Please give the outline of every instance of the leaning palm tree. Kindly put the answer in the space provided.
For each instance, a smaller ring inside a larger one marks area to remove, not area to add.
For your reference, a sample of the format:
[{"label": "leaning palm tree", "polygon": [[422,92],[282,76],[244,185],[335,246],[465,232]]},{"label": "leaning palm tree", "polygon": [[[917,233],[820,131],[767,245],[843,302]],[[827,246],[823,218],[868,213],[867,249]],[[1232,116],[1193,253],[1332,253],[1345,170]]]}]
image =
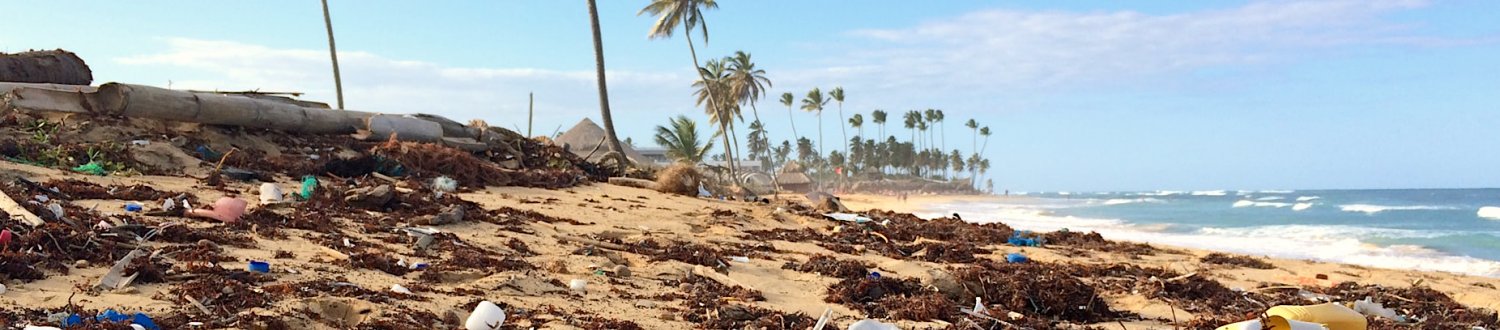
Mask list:
[{"label": "leaning palm tree", "polygon": [[991,135],[991,131],[989,127],[985,126],[979,130],[979,134],[985,138],[983,144],[979,150],[979,154],[984,154],[985,150],[987,150],[987,146],[989,138]]},{"label": "leaning palm tree", "polygon": [[977,154],[978,152],[978,145],[977,140],[978,132],[977,130],[979,126],[976,120],[971,118],[965,123],[965,127],[970,128],[973,132],[971,140],[972,140],[972,147],[971,151]]},{"label": "leaning palm tree", "polygon": [[615,156],[616,163],[622,172],[629,164],[621,146],[613,124],[609,103],[606,81],[605,65],[600,27],[595,0],[587,0],[591,23],[593,41],[595,54],[598,90],[599,95],[601,116],[606,134],[608,146]]},{"label": "leaning palm tree", "polygon": [[712,141],[700,141],[696,123],[685,116],[680,115],[674,118],[669,118],[669,127],[656,126],[655,142],[667,150],[667,156],[677,161],[695,164],[701,163],[706,155],[713,146]]},{"label": "leaning palm tree", "polygon": [[[844,122],[844,116],[842,112],[842,104],[844,100],[844,91],[841,86],[837,86],[829,92],[829,96],[838,103],[838,110],[840,118],[840,122]],[[848,140],[847,132],[844,130],[844,126],[840,123],[840,127],[843,140]],[[845,155],[848,151],[847,145],[845,148]]]},{"label": "leaning palm tree", "polygon": [[877,138],[885,138],[885,124],[887,120],[887,115],[888,115],[885,111],[876,109],[872,113],[872,119],[873,123],[879,125],[879,130],[880,134]]},{"label": "leaning palm tree", "polygon": [[819,137],[817,154],[822,154],[823,146],[823,138],[821,120],[821,113],[828,100],[824,98],[824,94],[819,90],[821,89],[814,87],[803,99],[801,108],[805,111],[815,113],[818,119]]},{"label": "leaning palm tree", "polygon": [[794,135],[795,138],[800,138],[800,134],[796,132],[795,125],[795,118],[793,114],[793,105],[795,100],[795,96],[789,92],[784,92],[781,96],[780,101],[782,104],[788,107],[789,114],[789,118]]},{"label": "leaning palm tree", "polygon": [[945,121],[945,116],[942,110],[938,109],[939,110],[935,110],[935,121],[938,125],[939,132],[938,133],[940,138],[939,143],[940,149],[946,149],[946,133],[944,121]]},{"label": "leaning palm tree", "polygon": [[850,117],[848,121],[851,127],[855,128],[857,130],[856,141],[862,136],[862,126],[864,122],[864,118],[862,114],[856,114]]},{"label": "leaning palm tree", "polygon": [[737,99],[739,104],[748,104],[752,109],[754,121],[760,121],[756,105],[759,99],[765,95],[766,89],[772,86],[771,82],[765,75],[765,71],[756,68],[750,54],[743,51],[736,51],[736,53],[728,59],[729,78],[731,87],[731,95]]},{"label": "leaning palm tree", "polygon": [[[648,38],[670,38],[678,26],[682,27],[688,44],[694,68],[700,74],[700,80],[708,80],[700,68],[695,48],[692,41],[691,32],[694,28],[701,27],[704,43],[708,42],[707,24],[702,12],[705,9],[714,9],[718,7],[715,0],[652,0],[648,5],[640,10],[637,15],[648,13],[658,18],[648,34]],[[710,89],[704,96],[709,99],[708,106],[715,107],[719,105],[714,96],[714,91]],[[734,177],[734,160],[731,156],[728,160],[730,177]],[[719,110],[710,110],[712,114]]]},{"label": "leaning palm tree", "polygon": [[[725,145],[725,158],[733,168],[738,143],[731,143],[730,139],[738,139],[734,132],[734,123],[736,118],[742,120],[738,105],[729,94],[731,86],[724,61],[711,59],[700,70],[700,76],[706,78],[693,83],[694,93],[697,97],[697,104],[703,106],[712,123],[719,126],[719,130],[716,135],[723,137]],[[712,95],[719,95],[724,96],[716,99]]]}]

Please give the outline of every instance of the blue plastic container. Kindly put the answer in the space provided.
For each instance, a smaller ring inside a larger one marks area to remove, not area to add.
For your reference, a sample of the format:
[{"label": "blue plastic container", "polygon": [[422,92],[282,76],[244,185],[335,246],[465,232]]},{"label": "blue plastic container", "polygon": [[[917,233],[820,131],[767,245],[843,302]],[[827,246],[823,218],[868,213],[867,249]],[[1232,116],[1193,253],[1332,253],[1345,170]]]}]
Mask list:
[{"label": "blue plastic container", "polygon": [[1009,263],[1025,263],[1029,261],[1027,257],[1019,253],[1011,253],[1006,255],[1006,261]]},{"label": "blue plastic container", "polygon": [[270,265],[268,262],[260,261],[250,261],[249,263],[248,270],[252,272],[265,273],[269,273],[270,269]]}]

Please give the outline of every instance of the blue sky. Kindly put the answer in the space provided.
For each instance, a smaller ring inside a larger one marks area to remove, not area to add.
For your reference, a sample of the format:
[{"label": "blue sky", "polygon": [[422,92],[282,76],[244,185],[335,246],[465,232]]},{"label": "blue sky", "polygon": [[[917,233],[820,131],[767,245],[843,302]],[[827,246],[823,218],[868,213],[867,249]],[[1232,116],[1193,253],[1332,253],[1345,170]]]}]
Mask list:
[{"label": "blue sky", "polygon": [[[947,112],[946,148],[971,152],[971,134],[961,123],[972,117],[996,131],[986,151],[997,187],[1020,191],[1063,190],[1248,189],[1500,187],[1500,43],[1500,1],[1330,0],[1326,1],[994,1],[723,1],[719,10],[707,12],[711,42],[698,45],[701,58],[748,50],[773,81],[773,94],[843,86],[848,94],[845,114],[937,108]],[[584,1],[331,1],[349,109],[398,113],[425,112],[524,128],[527,91],[537,93],[538,135],[569,126],[584,116],[598,118],[591,43]],[[333,102],[333,90],[319,3],[315,1],[224,1],[84,2],[25,1],[5,4],[7,19],[0,22],[0,51],[61,48],[79,52],[94,68],[97,83],[113,81],[198,89],[304,91],[310,99]],[[652,18],[634,15],[645,0],[600,2],[613,110],[622,134],[649,146],[650,128],[679,113],[705,119],[689,95],[693,72],[683,38],[647,40]],[[792,138],[787,109],[769,98],[759,108],[775,142]],[[816,117],[799,111],[792,114],[801,135],[816,137]],[[840,138],[836,109],[823,114],[824,134],[830,145]],[[904,128],[888,126],[887,134],[906,137]]]}]

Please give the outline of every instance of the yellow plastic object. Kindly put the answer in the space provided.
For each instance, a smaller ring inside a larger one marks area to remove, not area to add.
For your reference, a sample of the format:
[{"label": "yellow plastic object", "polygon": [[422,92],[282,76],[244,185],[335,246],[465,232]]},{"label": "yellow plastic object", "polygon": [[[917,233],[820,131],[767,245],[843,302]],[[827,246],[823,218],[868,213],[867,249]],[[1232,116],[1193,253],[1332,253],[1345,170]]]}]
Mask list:
[{"label": "yellow plastic object", "polygon": [[1317,305],[1301,306],[1292,306],[1286,305],[1273,307],[1267,310],[1266,314],[1270,316],[1280,316],[1290,320],[1302,321],[1323,324],[1330,330],[1367,330],[1367,318],[1355,311],[1342,305],[1334,303],[1326,303]]},{"label": "yellow plastic object", "polygon": [[1328,328],[1320,324],[1308,322],[1289,320],[1281,316],[1270,316],[1265,319],[1267,327],[1262,326],[1261,319],[1255,319],[1234,323],[1217,328],[1217,330],[1260,330],[1264,329],[1279,330],[1328,330]]}]

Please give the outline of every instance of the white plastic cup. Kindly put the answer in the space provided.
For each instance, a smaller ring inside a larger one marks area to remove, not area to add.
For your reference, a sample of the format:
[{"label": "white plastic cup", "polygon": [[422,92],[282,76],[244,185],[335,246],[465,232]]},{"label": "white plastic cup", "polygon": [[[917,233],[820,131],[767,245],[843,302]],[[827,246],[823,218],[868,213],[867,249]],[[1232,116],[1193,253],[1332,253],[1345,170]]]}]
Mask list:
[{"label": "white plastic cup", "polygon": [[464,324],[467,330],[490,330],[499,329],[504,322],[506,317],[505,312],[495,304],[489,301],[481,301],[475,308]]}]

